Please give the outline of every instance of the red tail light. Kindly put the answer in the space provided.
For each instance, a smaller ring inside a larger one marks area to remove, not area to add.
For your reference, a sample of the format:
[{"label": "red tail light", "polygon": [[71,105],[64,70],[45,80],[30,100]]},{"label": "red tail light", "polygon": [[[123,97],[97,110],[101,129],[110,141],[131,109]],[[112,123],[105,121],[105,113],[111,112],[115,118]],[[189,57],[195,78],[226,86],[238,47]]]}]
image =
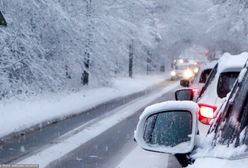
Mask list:
[{"label": "red tail light", "polygon": [[192,88],[193,93],[196,94],[200,91],[199,90],[198,88]]},{"label": "red tail light", "polygon": [[214,113],[216,109],[216,107],[214,106],[212,106],[204,104],[199,104],[200,111],[199,112],[199,119],[201,120],[205,118],[206,119],[213,119],[214,117]]}]

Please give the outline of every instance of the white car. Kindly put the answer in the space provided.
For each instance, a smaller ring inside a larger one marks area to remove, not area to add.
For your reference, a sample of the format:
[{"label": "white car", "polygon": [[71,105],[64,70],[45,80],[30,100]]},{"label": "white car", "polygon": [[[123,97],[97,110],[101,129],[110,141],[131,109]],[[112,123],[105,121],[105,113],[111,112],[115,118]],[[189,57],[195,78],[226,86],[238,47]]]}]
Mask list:
[{"label": "white car", "polygon": [[205,124],[209,125],[211,120],[216,117],[217,113],[216,114],[216,109],[221,105],[223,100],[231,90],[233,86],[233,85],[237,78],[246,61],[248,58],[248,53],[243,53],[239,55],[230,55],[229,53],[225,53],[220,59],[211,72],[205,85],[202,89],[198,98],[196,102],[197,102],[200,108],[199,117],[199,121]]},{"label": "white car", "polygon": [[[199,109],[198,105],[191,101],[168,101],[153,105],[145,109],[145,110],[140,117],[134,136],[139,146],[146,150],[155,152],[171,154],[175,156],[180,163],[182,167],[197,168],[248,168],[248,102],[248,62],[245,67],[241,72],[227,100],[219,110],[218,115],[211,126],[208,136],[202,136],[198,135],[198,130],[197,113]],[[188,97],[193,94],[187,90],[182,90],[177,92],[179,96]]]},{"label": "white car", "polygon": [[201,65],[192,82],[192,84],[189,80],[183,79],[180,81],[180,85],[183,87],[191,87],[189,88],[193,90],[194,96],[193,100],[196,100],[199,96],[200,93],[208,78],[211,72],[215,65],[216,65],[217,61],[211,61],[213,62],[206,63]]},{"label": "white car", "polygon": [[198,98],[199,95],[209,76],[211,72],[215,65],[216,65],[217,61],[214,61],[201,65],[201,67],[200,67],[198,72],[195,77],[192,84],[190,84],[190,88],[191,88],[194,94],[194,99]]}]

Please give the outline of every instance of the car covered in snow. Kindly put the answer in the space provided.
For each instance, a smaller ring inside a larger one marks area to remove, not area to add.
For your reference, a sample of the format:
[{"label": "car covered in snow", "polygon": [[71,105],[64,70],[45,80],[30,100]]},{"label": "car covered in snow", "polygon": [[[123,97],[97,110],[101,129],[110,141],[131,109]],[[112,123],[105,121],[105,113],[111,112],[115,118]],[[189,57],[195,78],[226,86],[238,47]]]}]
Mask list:
[{"label": "car covered in snow", "polygon": [[[198,116],[201,123],[208,125],[210,124],[211,120],[217,116],[217,112],[216,109],[222,104],[223,100],[231,90],[233,86],[233,85],[237,78],[248,57],[248,53],[244,52],[244,53],[237,55],[230,55],[229,53],[225,53],[219,60],[212,70],[203,88],[202,88],[196,101],[200,107],[200,111]],[[192,98],[184,99],[185,100],[192,100],[194,96]],[[190,88],[189,91],[193,92]]]},{"label": "car covered in snow", "polygon": [[[223,104],[218,110],[218,115],[212,123],[207,136],[198,135],[198,131],[197,112],[200,110],[199,105],[191,101],[168,101],[153,105],[145,109],[141,115],[134,136],[139,146],[146,150],[156,152],[171,154],[175,156],[183,167],[198,168],[225,168],[247,168],[248,162],[248,81],[248,62],[242,70],[230,94]],[[181,92],[179,96],[190,96],[191,92],[179,91]]]}]

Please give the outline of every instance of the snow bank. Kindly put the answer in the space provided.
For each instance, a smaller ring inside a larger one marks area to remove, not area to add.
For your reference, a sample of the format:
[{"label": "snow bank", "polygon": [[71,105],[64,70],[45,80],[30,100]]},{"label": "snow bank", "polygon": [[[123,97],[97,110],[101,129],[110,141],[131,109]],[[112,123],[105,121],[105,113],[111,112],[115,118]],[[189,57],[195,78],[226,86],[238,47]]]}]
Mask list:
[{"label": "snow bank", "polygon": [[59,95],[53,94],[42,96],[32,98],[25,101],[21,101],[14,99],[3,102],[0,102],[0,126],[1,130],[0,133],[0,137],[4,136],[10,133],[22,130],[43,122],[57,118],[63,118],[66,116],[82,112],[95,106],[96,105],[121,96],[129,95],[129,94],[144,90],[149,87],[164,80],[163,76],[140,76],[134,79],[125,78],[116,80],[114,82],[113,88],[110,88],[86,89],[79,92],[70,94],[64,93]]}]

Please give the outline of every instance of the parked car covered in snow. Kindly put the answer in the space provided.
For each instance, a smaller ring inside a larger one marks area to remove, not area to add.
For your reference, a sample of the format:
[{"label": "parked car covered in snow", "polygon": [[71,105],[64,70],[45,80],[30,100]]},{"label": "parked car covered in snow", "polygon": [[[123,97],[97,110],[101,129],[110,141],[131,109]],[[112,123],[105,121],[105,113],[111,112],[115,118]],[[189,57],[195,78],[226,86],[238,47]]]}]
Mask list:
[{"label": "parked car covered in snow", "polygon": [[[218,115],[212,124],[208,135],[205,137],[198,135],[198,130],[197,113],[200,109],[197,104],[191,101],[169,101],[153,105],[145,109],[141,116],[135,132],[134,136],[139,146],[146,150],[150,151],[174,154],[183,167],[198,168],[218,168],[222,167],[229,168],[246,168],[248,164],[248,84],[248,62],[245,67],[241,72],[234,86],[230,95],[221,108],[218,109]],[[189,96],[190,92],[185,92],[180,96]]]}]

